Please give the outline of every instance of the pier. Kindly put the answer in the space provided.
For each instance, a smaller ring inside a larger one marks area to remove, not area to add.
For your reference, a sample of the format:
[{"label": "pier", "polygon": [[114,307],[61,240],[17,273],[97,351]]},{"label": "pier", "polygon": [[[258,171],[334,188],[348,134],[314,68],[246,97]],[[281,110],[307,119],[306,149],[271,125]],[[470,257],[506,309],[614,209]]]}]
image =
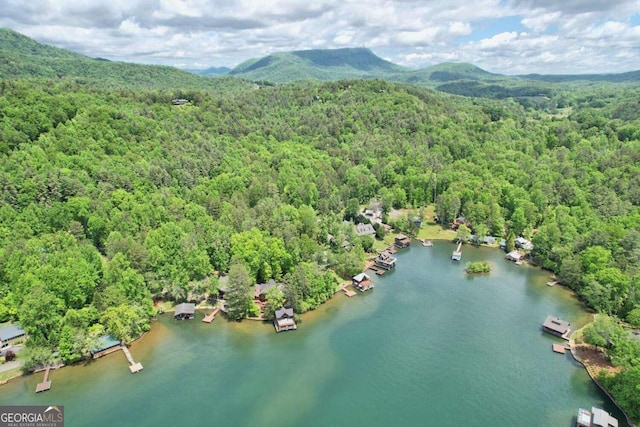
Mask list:
[{"label": "pier", "polygon": [[345,294],[348,297],[352,297],[356,295],[357,293],[353,290],[347,288],[347,286],[350,284],[346,283],[341,288],[341,289]]},{"label": "pier", "polygon": [[51,383],[53,383],[49,380],[49,376],[51,367],[47,365],[44,376],[43,381],[37,384],[36,389],[36,393],[37,393],[49,390],[51,387]]},{"label": "pier", "polygon": [[457,261],[461,260],[462,251],[461,253],[461,251],[462,241],[459,241],[456,250],[453,251],[451,259]]},{"label": "pier", "polygon": [[210,323],[214,320],[216,315],[219,313],[220,309],[219,307],[216,307],[209,315],[205,316],[202,320],[202,322],[209,323]]},{"label": "pier", "polygon": [[142,364],[138,362],[135,362],[128,348],[124,345],[122,345],[121,348],[127,359],[129,363],[129,368],[131,372],[131,373],[135,373],[141,371],[143,368]]}]

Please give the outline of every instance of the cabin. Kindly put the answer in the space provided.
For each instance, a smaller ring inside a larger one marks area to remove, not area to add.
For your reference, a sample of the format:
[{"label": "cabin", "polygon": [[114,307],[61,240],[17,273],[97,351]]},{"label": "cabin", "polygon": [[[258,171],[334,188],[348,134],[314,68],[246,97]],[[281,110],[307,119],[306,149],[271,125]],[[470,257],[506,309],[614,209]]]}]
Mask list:
[{"label": "cabin", "polygon": [[515,239],[515,246],[522,249],[526,251],[530,251],[533,250],[533,245],[530,241],[525,238],[521,236]]},{"label": "cabin", "polygon": [[254,294],[254,299],[259,301],[261,302],[265,302],[266,300],[266,294],[268,290],[269,289],[277,286],[276,280],[272,279],[267,282],[268,283],[257,284],[255,285]]},{"label": "cabin", "polygon": [[177,106],[186,104],[190,101],[186,99],[173,99],[172,101],[172,105]]},{"label": "cabin", "polygon": [[391,255],[388,251],[383,251],[375,258],[374,262],[375,266],[379,267],[385,270],[389,270],[395,267],[397,259]]},{"label": "cabin", "polygon": [[369,276],[365,273],[360,273],[352,278],[352,282],[353,286],[363,292],[374,288],[374,285]]},{"label": "cabin", "polygon": [[110,334],[100,336],[97,340],[95,347],[90,350],[93,359],[95,359],[116,351],[120,349],[121,342]]},{"label": "cabin", "polygon": [[298,329],[297,328],[294,318],[293,308],[283,308],[275,311],[275,317],[274,324],[276,332],[286,331]]},{"label": "cabin", "polygon": [[195,315],[195,304],[191,303],[181,303],[176,306],[174,316],[174,320],[190,320],[194,319]]},{"label": "cabin", "polygon": [[570,332],[570,323],[553,316],[548,316],[543,324],[543,331],[553,335],[567,339]]},{"label": "cabin", "polygon": [[400,234],[395,237],[395,239],[394,243],[397,248],[405,248],[409,246],[410,246],[411,240],[410,238],[402,234]]},{"label": "cabin", "polygon": [[522,252],[515,250],[508,253],[505,258],[510,261],[518,262],[522,260],[525,256],[526,255]]},{"label": "cabin", "polygon": [[355,227],[356,227],[356,234],[359,236],[375,236],[376,232],[374,228],[371,224],[358,223]]},{"label": "cabin", "polygon": [[4,348],[9,346],[13,342],[17,340],[26,336],[26,332],[18,325],[10,324],[11,325],[4,326],[0,328],[0,348]]},{"label": "cabin", "polygon": [[578,415],[576,423],[576,427],[618,427],[618,420],[605,411],[599,408],[592,407],[590,412],[583,408],[579,408]]},{"label": "cabin", "polygon": [[[497,239],[493,236],[484,236],[481,240],[483,241],[481,242],[487,245],[491,245],[495,244],[496,240]],[[506,247],[506,243],[505,241],[505,245]]]}]

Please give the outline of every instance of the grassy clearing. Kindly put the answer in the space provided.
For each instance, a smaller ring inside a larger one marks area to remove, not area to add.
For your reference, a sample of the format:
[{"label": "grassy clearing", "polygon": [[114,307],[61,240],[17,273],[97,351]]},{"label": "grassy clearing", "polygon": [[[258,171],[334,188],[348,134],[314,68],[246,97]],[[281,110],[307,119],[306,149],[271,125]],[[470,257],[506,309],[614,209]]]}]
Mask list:
[{"label": "grassy clearing", "polygon": [[0,372],[0,382],[7,380],[11,378],[17,377],[22,375],[22,372],[20,367],[16,367],[18,368],[11,369],[3,372]]}]

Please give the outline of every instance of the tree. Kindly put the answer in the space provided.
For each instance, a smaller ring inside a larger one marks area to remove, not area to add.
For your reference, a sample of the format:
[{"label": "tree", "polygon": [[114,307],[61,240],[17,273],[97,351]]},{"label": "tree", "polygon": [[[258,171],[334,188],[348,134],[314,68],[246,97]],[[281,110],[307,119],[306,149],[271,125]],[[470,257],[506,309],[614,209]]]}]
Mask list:
[{"label": "tree", "polygon": [[272,321],[275,317],[275,311],[283,307],[286,301],[286,299],[283,292],[279,286],[273,286],[267,290],[266,295],[266,303],[264,311],[264,318]]},{"label": "tree", "polygon": [[251,286],[254,282],[249,274],[249,272],[244,263],[238,262],[232,264],[229,273],[229,288],[225,295],[225,300],[229,308],[227,314],[229,319],[238,321],[247,316],[253,305]]},{"label": "tree", "polygon": [[457,241],[467,242],[469,239],[471,235],[471,231],[467,225],[465,224],[460,224],[457,230],[456,237]]},{"label": "tree", "polygon": [[640,307],[639,307],[630,311],[627,315],[626,319],[632,326],[636,327],[640,327]]}]

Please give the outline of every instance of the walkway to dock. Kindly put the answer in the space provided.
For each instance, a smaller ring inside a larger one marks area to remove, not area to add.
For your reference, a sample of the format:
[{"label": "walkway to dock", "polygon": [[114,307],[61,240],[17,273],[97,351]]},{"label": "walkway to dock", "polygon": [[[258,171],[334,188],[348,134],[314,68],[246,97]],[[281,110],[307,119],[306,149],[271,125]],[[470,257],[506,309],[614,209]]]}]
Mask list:
[{"label": "walkway to dock", "polygon": [[125,355],[129,363],[129,368],[131,372],[131,373],[135,373],[141,371],[143,368],[142,364],[138,362],[135,362],[128,348],[124,345],[122,345],[121,348]]},{"label": "walkway to dock", "polygon": [[216,315],[217,315],[221,308],[217,307],[208,315],[206,316],[202,319],[202,322],[209,323],[210,323],[214,320]]},{"label": "walkway to dock", "polygon": [[49,390],[51,387],[51,383],[52,383],[49,379],[49,375],[51,367],[47,365],[45,372],[43,381],[37,384],[36,389],[36,393],[37,393]]}]

